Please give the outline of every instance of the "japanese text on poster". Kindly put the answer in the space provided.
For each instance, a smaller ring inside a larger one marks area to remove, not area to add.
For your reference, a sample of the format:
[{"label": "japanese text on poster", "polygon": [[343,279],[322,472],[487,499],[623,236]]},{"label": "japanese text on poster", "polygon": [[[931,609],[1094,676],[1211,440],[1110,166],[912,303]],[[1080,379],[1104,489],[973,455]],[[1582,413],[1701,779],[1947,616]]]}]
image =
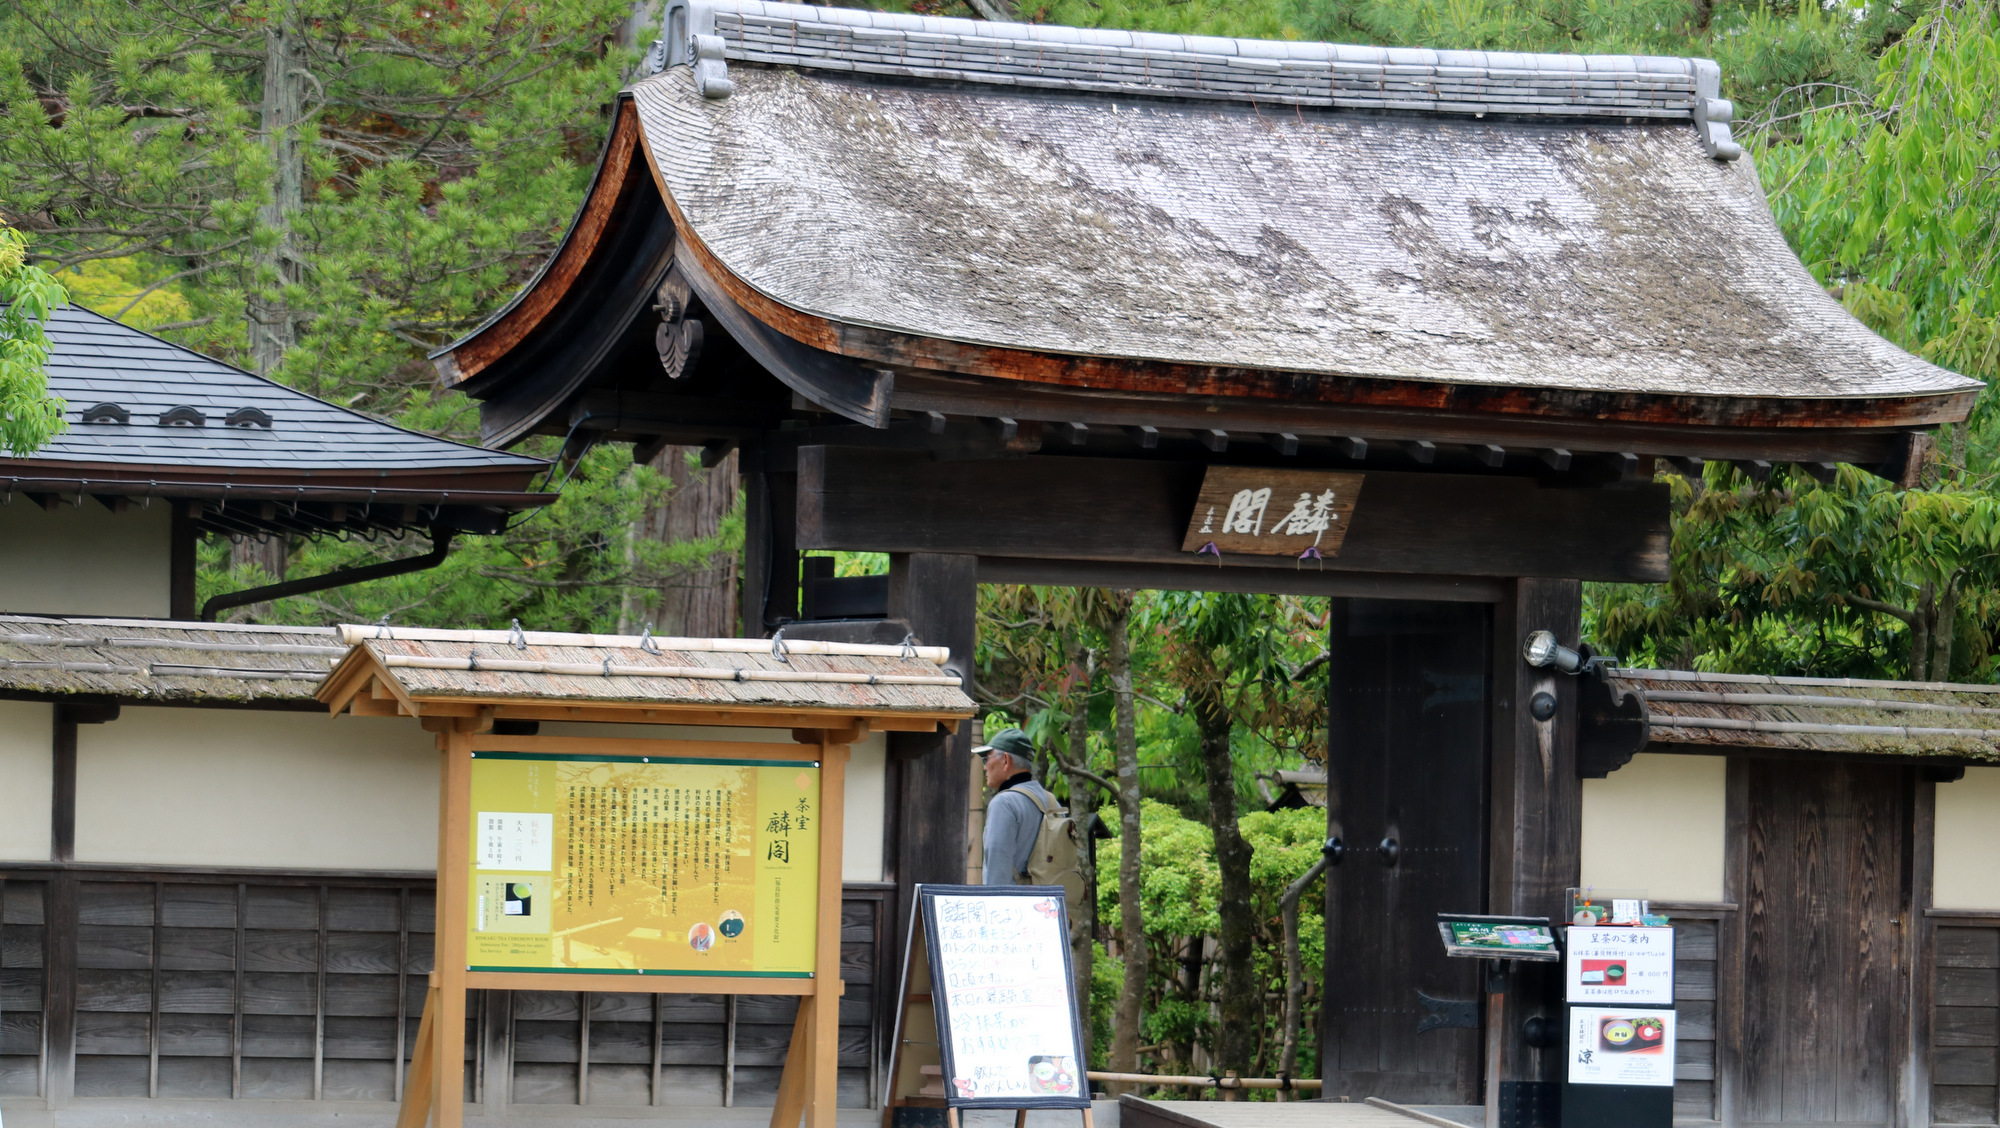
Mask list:
[{"label": "japanese text on poster", "polygon": [[1675,1067],[1675,1011],[1668,1009],[1624,1009],[1574,1007],[1569,1010],[1569,1056],[1568,1079],[1571,1084],[1605,1084],[1651,1086],[1673,1086]]},{"label": "japanese text on poster", "polygon": [[1567,997],[1573,1003],[1626,1003],[1670,1005],[1674,1002],[1674,932],[1673,928],[1573,927],[1568,930],[1566,947]]},{"label": "japanese text on poster", "polygon": [[1067,925],[1060,888],[1048,895],[927,895],[924,907],[934,943],[931,952],[933,990],[940,995],[938,1015],[949,1102],[1005,1100],[1018,1104],[1084,1106],[1088,1099],[1068,958]]},{"label": "japanese text on poster", "polygon": [[478,970],[529,970],[800,977],[811,974],[815,955],[820,771],[803,762],[603,758],[476,752],[471,772],[473,835],[468,914],[468,965]]}]

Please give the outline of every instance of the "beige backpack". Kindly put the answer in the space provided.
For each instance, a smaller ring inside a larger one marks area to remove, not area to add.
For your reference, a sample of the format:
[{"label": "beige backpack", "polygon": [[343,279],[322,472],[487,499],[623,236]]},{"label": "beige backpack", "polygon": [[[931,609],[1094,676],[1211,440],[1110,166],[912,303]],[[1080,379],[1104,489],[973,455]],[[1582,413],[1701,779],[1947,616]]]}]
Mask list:
[{"label": "beige backpack", "polygon": [[1081,845],[1078,829],[1067,809],[1057,804],[1052,795],[1040,787],[1019,789],[1036,804],[1042,815],[1035,841],[1025,867],[1027,877],[1016,881],[1022,884],[1063,887],[1073,921],[1086,893],[1079,865]]}]

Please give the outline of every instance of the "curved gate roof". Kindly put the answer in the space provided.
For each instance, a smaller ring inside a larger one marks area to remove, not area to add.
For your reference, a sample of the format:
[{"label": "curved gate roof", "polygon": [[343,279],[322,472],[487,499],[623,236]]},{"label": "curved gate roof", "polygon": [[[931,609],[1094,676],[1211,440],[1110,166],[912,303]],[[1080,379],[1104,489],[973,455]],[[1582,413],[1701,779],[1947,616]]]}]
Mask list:
[{"label": "curved gate roof", "polygon": [[1158,35],[968,21],[741,0],[675,0],[649,76],[630,88],[595,188],[565,249],[507,310],[436,358],[447,380],[479,396],[500,380],[552,380],[526,371],[533,335],[556,322],[568,288],[621,253],[604,234],[635,177],[650,175],[671,222],[671,260],[761,325],[824,355],[898,376],[835,411],[881,425],[891,407],[953,411],[939,399],[899,395],[933,375],[1001,380],[1039,394],[1248,397],[1254,401],[1694,427],[1913,428],[1963,417],[1979,384],[1903,352],[1851,317],[1802,266],[1775,225],[1752,163],[1730,137],[1715,64],[1704,60],[1441,52]]}]

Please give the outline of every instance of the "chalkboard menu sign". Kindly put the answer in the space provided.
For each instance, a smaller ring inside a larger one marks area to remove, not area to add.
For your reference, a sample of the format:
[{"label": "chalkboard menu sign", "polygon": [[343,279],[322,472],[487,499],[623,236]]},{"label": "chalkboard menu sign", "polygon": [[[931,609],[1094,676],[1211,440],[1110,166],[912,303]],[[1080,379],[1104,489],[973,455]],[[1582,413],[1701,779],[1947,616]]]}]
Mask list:
[{"label": "chalkboard menu sign", "polygon": [[928,955],[945,1103],[948,1108],[1090,1108],[1084,1042],[1077,1011],[1063,888],[1059,887],[925,885],[917,887],[923,937]]}]

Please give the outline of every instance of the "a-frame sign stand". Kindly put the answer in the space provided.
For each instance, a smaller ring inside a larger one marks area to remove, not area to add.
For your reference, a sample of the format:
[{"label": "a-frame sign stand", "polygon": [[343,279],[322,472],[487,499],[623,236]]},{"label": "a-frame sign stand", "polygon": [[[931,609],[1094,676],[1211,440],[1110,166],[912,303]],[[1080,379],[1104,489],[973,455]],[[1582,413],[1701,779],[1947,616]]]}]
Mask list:
[{"label": "a-frame sign stand", "polygon": [[[945,1032],[949,1019],[940,1022],[940,1006],[934,970],[923,907],[928,894],[1044,896],[1059,905],[1063,895],[1061,888],[928,886],[919,884],[910,906],[897,995],[895,1020],[882,1102],[882,1128],[896,1128],[897,1109],[943,1109],[946,1128],[961,1128],[960,1110],[945,1093]],[[1087,1095],[1088,1081],[1082,1054],[1085,1044],[1073,1008],[1077,987],[1064,950],[1062,999],[1072,1004],[1071,1024],[1074,1080]],[[1014,1107],[1016,1128],[1025,1128],[1030,1109],[1047,1109],[1058,1102],[1032,1098]],[[1086,1094],[1081,1100],[1060,1103],[1081,1113],[1081,1128],[1094,1128],[1093,1112]],[[1057,909],[1055,928],[1060,936],[1068,937],[1067,914]],[[976,1107],[1007,1109],[1005,1100],[982,1102]],[[923,1091],[934,1078],[940,1091],[934,1095]]]},{"label": "a-frame sign stand", "polygon": [[[845,731],[793,730],[794,740],[814,742],[800,746],[741,742],[498,736],[475,732],[476,719],[425,719],[426,728],[437,730],[442,764],[436,957],[396,1128],[463,1128],[467,990],[478,989],[720,994],[797,995],[800,1003],[770,1125],[780,1128],[828,1128],[835,1125],[840,967],[842,805],[848,744],[865,733],[865,727]],[[661,757],[694,755],[713,760],[789,759],[820,764],[817,921],[812,979],[678,976],[579,976],[537,971],[471,971],[467,965],[466,941],[472,841],[471,772],[475,754],[487,751],[634,755],[643,749]]]}]

